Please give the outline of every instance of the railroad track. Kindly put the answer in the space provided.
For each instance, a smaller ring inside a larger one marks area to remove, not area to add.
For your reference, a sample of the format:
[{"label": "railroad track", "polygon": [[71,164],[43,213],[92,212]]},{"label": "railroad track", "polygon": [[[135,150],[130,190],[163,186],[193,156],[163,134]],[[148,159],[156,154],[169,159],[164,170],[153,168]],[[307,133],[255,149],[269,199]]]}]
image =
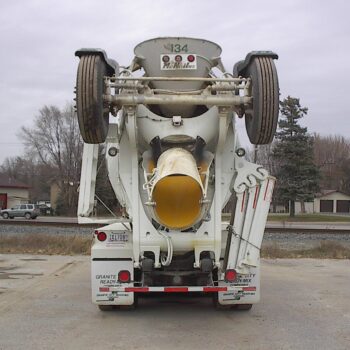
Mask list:
[{"label": "railroad track", "polygon": [[26,220],[0,220],[0,225],[7,225],[32,226],[38,226],[69,227],[85,227],[90,228],[99,227],[104,226],[101,224],[88,224],[80,225],[76,222],[71,222],[58,221],[56,222],[52,221],[48,221]]},{"label": "railroad track", "polygon": [[[265,229],[265,233],[289,233],[287,232],[296,233],[335,233],[350,234],[350,225],[343,223],[331,223],[324,224],[320,223],[316,223],[312,225],[308,224],[297,223],[294,225],[289,223],[281,224],[270,224],[268,223]],[[77,222],[69,221],[50,221],[28,220],[8,220],[0,219],[0,225],[12,225],[25,226],[36,227],[34,226],[43,227],[43,226],[50,227],[63,227],[72,228],[76,227],[83,228],[95,228],[100,227],[105,225],[103,224],[78,224]]]}]

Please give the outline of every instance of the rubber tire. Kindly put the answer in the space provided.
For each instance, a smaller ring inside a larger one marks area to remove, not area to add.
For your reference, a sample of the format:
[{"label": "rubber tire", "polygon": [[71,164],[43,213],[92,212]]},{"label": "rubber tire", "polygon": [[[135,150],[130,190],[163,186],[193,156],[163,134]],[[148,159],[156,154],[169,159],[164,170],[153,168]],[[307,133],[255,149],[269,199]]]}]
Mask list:
[{"label": "rubber tire", "polygon": [[228,310],[232,309],[232,305],[228,304],[229,305],[223,305],[219,303],[218,298],[218,293],[214,293],[212,297],[212,301],[215,309],[218,310]]},{"label": "rubber tire", "polygon": [[26,218],[24,219],[30,220],[31,218],[31,214],[29,213],[25,213],[24,217]]},{"label": "rubber tire", "polygon": [[76,93],[77,113],[78,121],[81,135],[85,143],[94,144],[104,143],[108,132],[109,120],[109,110],[108,103],[103,102],[103,95],[105,90],[104,83],[104,78],[107,74],[107,67],[105,63],[99,55],[83,55],[80,60],[77,73]]},{"label": "rubber tire", "polygon": [[101,311],[105,311],[120,310],[134,310],[137,308],[138,304],[138,297],[135,292],[134,297],[134,303],[131,305],[98,305],[98,306]]},{"label": "rubber tire", "polygon": [[104,312],[109,311],[113,311],[115,309],[115,305],[98,305],[99,310]]},{"label": "rubber tire", "polygon": [[251,310],[253,305],[251,304],[237,304],[232,307],[236,310],[243,311],[247,311]]},{"label": "rubber tire", "polygon": [[137,303],[135,303],[131,305],[98,305],[100,311],[108,311],[119,310],[123,310],[127,311],[134,310],[137,308]]},{"label": "rubber tire", "polygon": [[216,310],[232,310],[245,311],[249,311],[252,307],[254,305],[250,304],[229,304],[223,305],[218,302],[218,295],[216,292],[213,296],[213,304]]},{"label": "rubber tire", "polygon": [[8,219],[9,218],[9,214],[6,212],[2,214],[3,219]]},{"label": "rubber tire", "polygon": [[138,306],[138,297],[137,293],[134,293],[134,303],[131,305],[121,305],[120,308],[122,310],[126,310],[130,311],[132,310],[136,310]]},{"label": "rubber tire", "polygon": [[251,78],[251,90],[253,99],[252,108],[245,111],[245,121],[246,129],[250,142],[253,144],[259,145],[268,144],[272,142],[277,127],[279,111],[279,88],[277,72],[273,59],[268,57],[255,57],[249,65],[244,75]]}]

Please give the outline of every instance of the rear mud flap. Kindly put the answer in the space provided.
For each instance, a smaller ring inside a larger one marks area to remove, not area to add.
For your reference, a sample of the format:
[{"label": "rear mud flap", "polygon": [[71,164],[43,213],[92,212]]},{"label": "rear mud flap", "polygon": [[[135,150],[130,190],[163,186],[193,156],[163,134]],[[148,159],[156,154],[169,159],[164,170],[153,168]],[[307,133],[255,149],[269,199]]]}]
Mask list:
[{"label": "rear mud flap", "polygon": [[131,259],[119,260],[121,259],[92,259],[91,263],[92,299],[93,303],[101,305],[132,305],[134,302],[134,292],[124,292],[110,291],[110,287],[132,287],[134,283],[124,283],[122,284],[118,282],[118,275],[119,271],[124,270],[130,271],[131,279],[133,281],[133,263]]},{"label": "rear mud flap", "polygon": [[236,291],[218,292],[218,301],[220,305],[247,304],[252,304],[260,302],[260,267],[251,268],[249,274],[239,274],[236,280],[233,284],[224,282],[224,281],[219,282],[219,286],[237,286],[242,287],[242,291]]}]

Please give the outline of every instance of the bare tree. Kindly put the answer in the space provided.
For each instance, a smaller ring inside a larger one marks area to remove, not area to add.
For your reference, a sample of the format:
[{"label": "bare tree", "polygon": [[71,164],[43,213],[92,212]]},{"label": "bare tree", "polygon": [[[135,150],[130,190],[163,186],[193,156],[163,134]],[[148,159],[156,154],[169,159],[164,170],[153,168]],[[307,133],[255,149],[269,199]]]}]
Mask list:
[{"label": "bare tree", "polygon": [[314,150],[315,160],[322,174],[321,187],[325,189],[337,189],[342,191],[349,192],[350,188],[349,174],[348,170],[350,161],[350,140],[338,135],[334,135],[322,136],[318,134],[314,134]]},{"label": "bare tree", "polygon": [[61,199],[66,209],[66,214],[72,214],[76,212],[77,198],[77,189],[79,181],[81,164],[81,158],[83,147],[83,143],[79,133],[79,129],[73,106],[71,103],[61,110],[55,106],[45,106],[39,111],[39,115],[35,119],[33,128],[22,127],[19,135],[23,140],[25,144],[28,148],[27,153],[35,156],[42,164],[52,167],[55,171],[52,180],[56,182],[60,189]]}]

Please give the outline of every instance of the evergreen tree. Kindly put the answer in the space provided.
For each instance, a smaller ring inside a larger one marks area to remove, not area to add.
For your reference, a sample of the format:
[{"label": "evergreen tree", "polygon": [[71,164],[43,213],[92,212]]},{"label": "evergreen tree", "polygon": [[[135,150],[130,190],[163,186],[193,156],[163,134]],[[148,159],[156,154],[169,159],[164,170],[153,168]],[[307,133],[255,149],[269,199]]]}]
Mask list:
[{"label": "evergreen tree", "polygon": [[319,170],[314,162],[313,147],[313,137],[307,133],[307,128],[299,126],[299,120],[307,114],[307,108],[300,106],[299,98],[288,97],[280,102],[280,107],[281,117],[279,123],[279,130],[276,134],[276,142],[273,151],[273,157],[279,164],[276,175],[277,179],[276,194],[278,199],[285,203],[290,203],[290,216],[295,216],[295,201],[300,201],[302,204],[306,201],[312,201],[319,190],[319,183],[320,175]]}]

